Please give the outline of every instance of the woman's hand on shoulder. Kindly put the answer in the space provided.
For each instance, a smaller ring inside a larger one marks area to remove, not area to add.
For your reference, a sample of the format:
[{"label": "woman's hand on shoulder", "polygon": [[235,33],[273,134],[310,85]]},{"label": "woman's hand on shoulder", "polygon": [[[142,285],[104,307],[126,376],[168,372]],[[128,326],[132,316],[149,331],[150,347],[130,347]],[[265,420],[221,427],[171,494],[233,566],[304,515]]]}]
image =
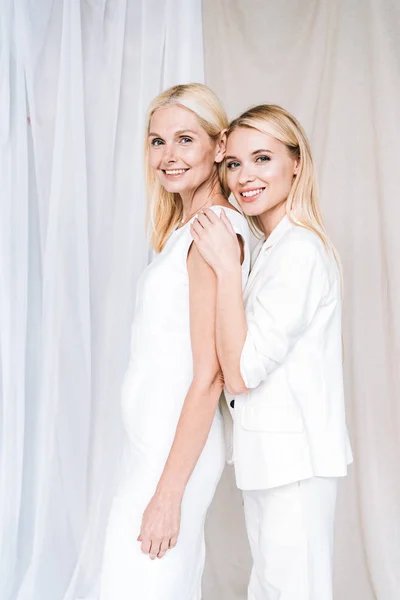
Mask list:
[{"label": "woman's hand on shoulder", "polygon": [[200,253],[217,275],[224,272],[236,270],[240,266],[241,260],[241,248],[235,231],[224,210],[221,210],[221,216],[217,216],[213,210],[209,209],[198,215],[196,219],[192,222],[190,230],[195,244]]}]

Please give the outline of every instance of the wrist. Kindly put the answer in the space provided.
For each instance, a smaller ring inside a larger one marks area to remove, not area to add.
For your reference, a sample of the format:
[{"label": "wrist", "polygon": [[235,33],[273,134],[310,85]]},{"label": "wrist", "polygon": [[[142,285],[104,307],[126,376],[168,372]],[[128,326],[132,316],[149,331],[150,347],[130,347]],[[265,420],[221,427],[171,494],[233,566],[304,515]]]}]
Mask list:
[{"label": "wrist", "polygon": [[227,265],[222,265],[217,268],[215,272],[217,277],[218,281],[224,282],[240,280],[241,281],[242,276],[240,263]]},{"label": "wrist", "polygon": [[160,481],[156,489],[155,495],[162,503],[181,504],[184,495],[185,487],[174,484],[174,486],[168,485],[164,482]]}]

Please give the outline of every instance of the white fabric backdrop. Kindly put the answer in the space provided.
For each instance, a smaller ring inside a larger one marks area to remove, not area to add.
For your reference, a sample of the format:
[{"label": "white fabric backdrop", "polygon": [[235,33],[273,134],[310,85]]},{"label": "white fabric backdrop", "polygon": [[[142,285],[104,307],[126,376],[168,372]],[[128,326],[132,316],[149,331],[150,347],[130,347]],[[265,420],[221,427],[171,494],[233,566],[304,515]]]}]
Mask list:
[{"label": "white fabric backdrop", "polygon": [[[147,262],[141,163],[143,115],[147,103],[159,90],[177,81],[203,80],[201,0],[0,0],[0,508],[0,587],[2,600],[74,600],[90,596],[98,570],[103,532],[119,450],[119,386],[127,358],[136,278]],[[400,588],[398,565],[400,561],[399,395],[400,299],[399,239],[396,235],[400,118],[399,50],[400,16],[396,0],[280,0],[203,0],[207,81],[225,102],[231,116],[257,102],[280,102],[300,118],[311,136],[319,168],[326,220],[344,260],[346,284],[346,375],[350,418],[357,463],[343,489],[339,510],[336,583],[338,600],[397,600]],[[204,600],[244,600],[249,561],[239,497],[234,488],[231,470],[226,471],[208,522],[208,559],[204,584]]]},{"label": "white fabric backdrop", "polygon": [[[399,184],[400,144],[400,4],[393,0],[203,0],[206,82],[220,95],[232,118],[252,104],[277,102],[294,113],[304,125],[310,135],[318,167],[323,207],[328,227],[343,259],[345,276],[345,358],[348,410],[356,461],[351,475],[342,487],[338,515],[335,583],[337,600],[398,600],[400,595],[400,288]],[[222,567],[224,559],[215,553],[215,567],[222,575],[214,598],[230,597],[229,575]]]},{"label": "white fabric backdrop", "polygon": [[97,574],[104,528],[120,447],[119,387],[127,361],[136,279],[148,261],[148,246],[144,230],[145,208],[141,162],[146,104],[162,89],[176,83],[203,79],[201,0],[0,0],[0,197],[0,289],[1,456],[0,463],[0,600],[67,600],[89,596]]}]

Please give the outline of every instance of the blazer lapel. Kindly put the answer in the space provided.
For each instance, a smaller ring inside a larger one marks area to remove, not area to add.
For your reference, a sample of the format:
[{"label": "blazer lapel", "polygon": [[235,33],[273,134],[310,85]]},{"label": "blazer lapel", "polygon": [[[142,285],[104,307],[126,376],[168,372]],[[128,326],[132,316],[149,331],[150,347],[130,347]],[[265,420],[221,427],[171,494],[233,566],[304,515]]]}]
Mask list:
[{"label": "blazer lapel", "polygon": [[285,216],[271,233],[267,240],[263,239],[255,246],[252,257],[252,268],[244,292],[244,301],[247,301],[251,290],[253,288],[256,276],[265,262],[263,257],[269,255],[268,251],[280,241],[288,231],[296,225],[286,216]]}]

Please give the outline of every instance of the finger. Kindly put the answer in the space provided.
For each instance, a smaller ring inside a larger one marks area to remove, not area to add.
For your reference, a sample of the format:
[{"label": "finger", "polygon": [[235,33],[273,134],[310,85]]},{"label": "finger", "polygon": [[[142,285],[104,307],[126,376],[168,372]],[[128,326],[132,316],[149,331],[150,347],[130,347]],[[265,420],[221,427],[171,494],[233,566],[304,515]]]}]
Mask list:
[{"label": "finger", "polygon": [[192,237],[195,241],[199,241],[200,239],[200,237],[195,228],[191,225],[190,228],[190,232]]},{"label": "finger", "polygon": [[202,232],[203,234],[204,229],[200,223],[196,218],[192,223],[191,226],[191,230],[195,231],[197,235],[201,237]]},{"label": "finger", "polygon": [[143,536],[141,546],[141,551],[145,554],[149,554],[151,546],[151,540],[145,536]]},{"label": "finger", "polygon": [[218,217],[214,211],[210,208],[208,208],[208,209],[204,211],[205,216],[213,223],[217,223],[218,221]]},{"label": "finger", "polygon": [[211,222],[209,218],[207,217],[205,213],[201,212],[197,215],[197,220],[201,225],[204,229],[208,229],[208,228],[211,224]]},{"label": "finger", "polygon": [[236,233],[233,227],[231,222],[227,216],[224,210],[222,210],[221,213],[221,219],[231,234],[236,236]]},{"label": "finger", "polygon": [[161,541],[160,539],[153,539],[151,543],[151,546],[149,554],[151,560],[155,560],[160,551]]},{"label": "finger", "polygon": [[160,546],[160,551],[157,556],[159,557],[157,558],[163,558],[167,552],[169,548],[169,538],[164,538]]},{"label": "finger", "polygon": [[178,537],[179,536],[173,536],[169,541],[169,549],[171,549],[175,547],[177,543]]}]

